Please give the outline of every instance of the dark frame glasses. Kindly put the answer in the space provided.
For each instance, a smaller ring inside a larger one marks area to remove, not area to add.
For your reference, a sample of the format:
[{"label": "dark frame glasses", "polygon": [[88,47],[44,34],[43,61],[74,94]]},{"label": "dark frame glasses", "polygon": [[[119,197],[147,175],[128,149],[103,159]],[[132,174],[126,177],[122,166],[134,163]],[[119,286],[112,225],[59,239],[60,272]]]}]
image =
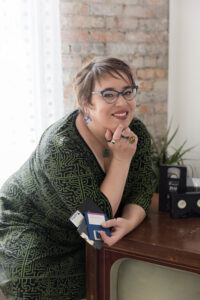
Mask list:
[{"label": "dark frame glasses", "polygon": [[127,87],[122,91],[120,92],[113,89],[108,89],[101,91],[94,91],[90,93],[93,94],[100,94],[105,101],[105,102],[109,104],[116,103],[120,95],[122,95],[125,100],[128,101],[132,101],[135,97],[137,93],[138,88],[137,84],[136,86],[131,86]]}]

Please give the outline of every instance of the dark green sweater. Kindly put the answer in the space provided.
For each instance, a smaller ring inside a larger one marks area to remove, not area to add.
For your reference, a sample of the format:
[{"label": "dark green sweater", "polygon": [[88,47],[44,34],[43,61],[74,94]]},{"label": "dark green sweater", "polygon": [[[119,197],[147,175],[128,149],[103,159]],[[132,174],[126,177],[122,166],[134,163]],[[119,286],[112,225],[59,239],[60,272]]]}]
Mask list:
[{"label": "dark green sweater", "polygon": [[[109,201],[100,190],[100,186],[105,176],[95,157],[76,129],[75,122],[77,110],[69,116],[63,118],[49,127],[44,133],[36,149],[22,167],[6,181],[0,192],[0,287],[9,299],[26,300],[46,299],[51,300],[58,299],[78,300],[85,296],[85,260],[84,241],[77,232],[75,226],[69,222],[69,217],[86,199],[91,198],[111,219],[111,207]],[[130,126],[138,137],[138,145],[136,153],[132,160],[119,211],[119,213],[125,204],[132,203],[140,205],[147,213],[152,195],[152,187],[151,180],[152,176],[150,150],[150,137],[145,127],[138,119],[134,119]]]}]

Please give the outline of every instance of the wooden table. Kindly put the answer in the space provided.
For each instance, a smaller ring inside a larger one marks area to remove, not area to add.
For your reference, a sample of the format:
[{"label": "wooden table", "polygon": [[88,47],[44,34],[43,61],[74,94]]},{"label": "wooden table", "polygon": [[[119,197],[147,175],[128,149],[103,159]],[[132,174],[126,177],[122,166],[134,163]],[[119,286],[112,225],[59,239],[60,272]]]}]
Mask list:
[{"label": "wooden table", "polygon": [[200,274],[200,218],[176,219],[172,219],[168,212],[158,212],[158,198],[153,199],[149,215],[139,227],[125,237],[112,247],[104,246],[100,251],[96,250],[88,244],[86,247],[86,277],[87,300],[109,300],[110,296],[110,271],[114,262],[122,258],[132,258],[175,268],[194,272]]}]

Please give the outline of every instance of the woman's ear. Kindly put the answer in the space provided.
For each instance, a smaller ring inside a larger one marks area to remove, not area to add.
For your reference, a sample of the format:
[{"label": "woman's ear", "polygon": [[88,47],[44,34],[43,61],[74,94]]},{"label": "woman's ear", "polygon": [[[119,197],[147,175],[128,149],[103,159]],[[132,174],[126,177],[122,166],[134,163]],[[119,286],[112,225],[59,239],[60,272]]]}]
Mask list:
[{"label": "woman's ear", "polygon": [[89,111],[88,105],[85,101],[83,104],[83,110],[85,115],[88,115]]},{"label": "woman's ear", "polygon": [[85,115],[89,115],[90,111],[91,107],[92,109],[92,104],[88,103],[85,99],[83,102],[83,107],[84,113]]}]

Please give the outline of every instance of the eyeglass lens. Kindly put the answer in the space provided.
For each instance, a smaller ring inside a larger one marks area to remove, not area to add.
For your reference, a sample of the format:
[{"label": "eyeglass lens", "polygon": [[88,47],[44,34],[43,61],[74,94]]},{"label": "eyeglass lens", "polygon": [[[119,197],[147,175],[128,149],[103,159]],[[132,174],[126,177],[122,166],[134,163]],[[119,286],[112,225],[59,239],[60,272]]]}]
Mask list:
[{"label": "eyeglass lens", "polygon": [[[117,99],[119,95],[120,94],[116,91],[111,90],[107,90],[102,93],[103,98],[108,102],[112,102],[116,100],[117,100]],[[132,99],[136,96],[137,90],[137,88],[131,87],[130,87],[126,89],[122,92],[122,96],[123,96],[125,100],[129,101],[134,100]]]}]

